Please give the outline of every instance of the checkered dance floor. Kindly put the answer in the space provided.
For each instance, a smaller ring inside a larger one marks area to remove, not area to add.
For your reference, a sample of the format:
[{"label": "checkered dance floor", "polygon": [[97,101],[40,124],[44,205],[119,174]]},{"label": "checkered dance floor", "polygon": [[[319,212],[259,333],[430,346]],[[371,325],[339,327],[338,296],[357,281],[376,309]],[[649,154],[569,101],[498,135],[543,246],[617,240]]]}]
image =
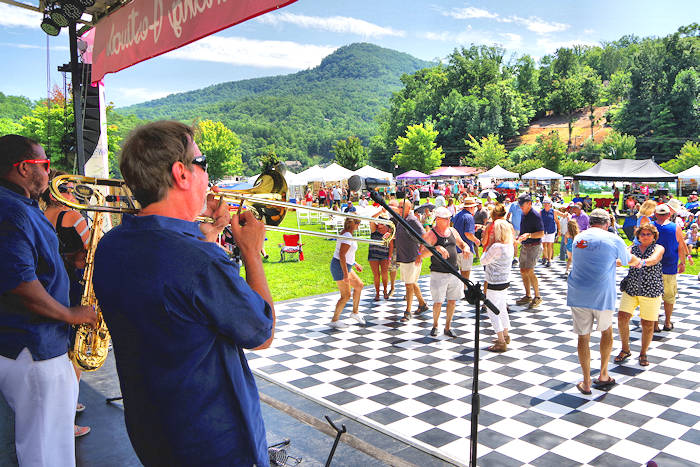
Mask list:
[{"label": "checkered dance floor", "polygon": [[[481,466],[550,465],[638,466],[653,459],[661,466],[700,464],[700,282],[693,276],[679,276],[679,297],[674,316],[675,330],[656,334],[648,352],[651,365],[644,369],[637,364],[641,332],[638,317],[631,322],[632,357],[622,366],[610,362],[611,374],[619,383],[607,392],[594,389],[592,396],[581,395],[574,386],[581,378],[563,275],[563,265],[557,262],[550,268],[536,267],[544,303],[536,311],[511,306],[511,344],[504,355],[481,351],[480,374],[481,406],[478,455]],[[338,293],[289,301],[277,305],[277,326],[273,348],[247,354],[253,372],[454,464],[467,465],[469,456],[470,410],[473,361],[473,308],[465,300],[458,303],[453,326],[459,337],[451,339],[443,335],[444,309],[437,338],[429,337],[432,320],[430,311],[404,324],[399,321],[404,308],[402,285],[391,301],[372,302],[373,287],[364,289],[361,310],[368,322],[364,328],[347,318],[348,327],[336,331],[328,327]],[[494,336],[488,319],[481,322],[481,349],[485,349]],[[523,295],[518,273],[512,288],[510,302]],[[430,305],[429,277],[420,278],[420,288]],[[597,345],[592,353],[592,368],[600,367]],[[616,356],[621,347],[616,331],[612,356]],[[472,279],[483,280],[481,268],[476,266]],[[597,344],[599,333],[594,333],[593,342]],[[349,315],[349,305],[342,317]]]}]

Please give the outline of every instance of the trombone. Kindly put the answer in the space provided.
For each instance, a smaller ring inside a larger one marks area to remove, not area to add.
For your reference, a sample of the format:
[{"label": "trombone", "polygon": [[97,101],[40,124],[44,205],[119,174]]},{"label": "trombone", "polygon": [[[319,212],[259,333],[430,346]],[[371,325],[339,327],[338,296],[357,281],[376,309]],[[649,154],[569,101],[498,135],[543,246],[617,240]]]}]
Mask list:
[{"label": "trombone", "polygon": [[[261,173],[253,187],[246,190],[229,190],[223,189],[207,193],[231,204],[240,204],[243,208],[251,210],[254,216],[266,225],[267,230],[333,239],[346,238],[338,234],[283,227],[279,225],[289,209],[303,210],[327,214],[337,217],[351,218],[360,221],[372,222],[389,226],[390,232],[381,240],[377,240],[354,236],[354,240],[364,243],[387,246],[395,236],[395,226],[391,220],[333,211],[326,209],[299,205],[287,201],[287,184],[282,173],[273,168]],[[76,175],[62,175],[51,180],[50,189],[54,197],[60,202],[74,209],[81,210],[127,214],[137,214],[140,207],[124,180],[99,178]],[[66,198],[64,194],[68,189],[68,184],[73,184],[70,189],[76,201]],[[100,197],[92,196],[100,189],[109,193]],[[199,221],[211,221],[207,218],[198,217]],[[92,198],[98,201],[91,204]]]}]

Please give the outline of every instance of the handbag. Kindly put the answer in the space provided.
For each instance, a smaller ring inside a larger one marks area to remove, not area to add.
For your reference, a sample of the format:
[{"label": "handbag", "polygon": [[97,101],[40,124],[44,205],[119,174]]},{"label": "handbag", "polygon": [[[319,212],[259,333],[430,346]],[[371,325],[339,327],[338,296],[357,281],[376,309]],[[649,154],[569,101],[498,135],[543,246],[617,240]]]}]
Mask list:
[{"label": "handbag", "polygon": [[629,275],[627,275],[621,280],[620,284],[620,288],[621,292],[626,292],[628,289],[630,280]]}]

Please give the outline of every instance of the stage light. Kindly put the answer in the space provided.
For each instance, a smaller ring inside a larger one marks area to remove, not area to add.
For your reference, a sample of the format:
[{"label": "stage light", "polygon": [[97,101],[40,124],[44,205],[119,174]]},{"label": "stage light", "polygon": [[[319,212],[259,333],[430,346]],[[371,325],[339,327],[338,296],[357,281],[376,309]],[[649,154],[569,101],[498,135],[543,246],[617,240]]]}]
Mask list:
[{"label": "stage light", "polygon": [[78,3],[84,7],[85,8],[87,8],[92,6],[95,4],[95,0],[78,0]]},{"label": "stage light", "polygon": [[47,35],[54,36],[58,36],[60,31],[60,27],[50,18],[45,15],[40,27]]},{"label": "stage light", "polygon": [[59,5],[55,5],[50,8],[48,12],[51,20],[55,23],[60,27],[65,27],[69,25],[70,21],[67,15]]},{"label": "stage light", "polygon": [[80,19],[85,8],[76,1],[78,0],[62,0],[56,3],[56,5],[59,5],[63,10],[68,18],[73,21],[76,21]]}]

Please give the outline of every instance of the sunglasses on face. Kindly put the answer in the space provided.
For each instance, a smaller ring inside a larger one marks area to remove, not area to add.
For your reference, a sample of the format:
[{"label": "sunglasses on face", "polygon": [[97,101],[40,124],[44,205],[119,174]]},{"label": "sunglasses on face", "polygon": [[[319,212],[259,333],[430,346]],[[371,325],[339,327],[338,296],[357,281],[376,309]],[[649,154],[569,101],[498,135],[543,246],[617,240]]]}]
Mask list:
[{"label": "sunglasses on face", "polygon": [[645,236],[654,236],[654,234],[653,233],[645,232],[644,233],[640,233],[639,235],[640,237]]},{"label": "sunglasses on face", "polygon": [[200,155],[192,160],[192,163],[199,166],[200,167],[206,172],[207,172],[208,164],[206,160],[206,156],[204,155]]},{"label": "sunglasses on face", "polygon": [[47,172],[49,172],[50,164],[50,160],[48,159],[27,159],[29,160],[24,160],[13,164],[13,168],[18,166],[22,163],[37,164],[45,164],[46,166],[45,168]]}]

